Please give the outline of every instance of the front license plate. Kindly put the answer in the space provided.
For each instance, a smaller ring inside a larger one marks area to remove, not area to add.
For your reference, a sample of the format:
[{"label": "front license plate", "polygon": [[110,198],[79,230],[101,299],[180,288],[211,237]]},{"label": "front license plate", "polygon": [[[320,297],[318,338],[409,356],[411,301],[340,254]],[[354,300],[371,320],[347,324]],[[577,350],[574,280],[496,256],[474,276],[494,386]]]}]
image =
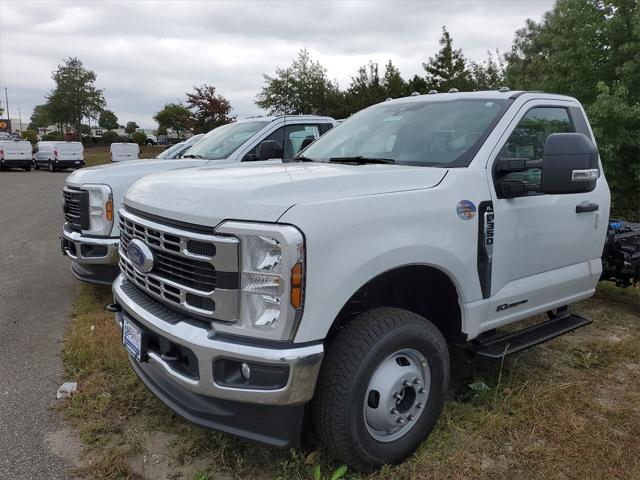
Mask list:
[{"label": "front license plate", "polygon": [[142,345],[142,330],[128,319],[129,318],[123,317],[123,343],[128,352],[137,360],[141,361]]}]

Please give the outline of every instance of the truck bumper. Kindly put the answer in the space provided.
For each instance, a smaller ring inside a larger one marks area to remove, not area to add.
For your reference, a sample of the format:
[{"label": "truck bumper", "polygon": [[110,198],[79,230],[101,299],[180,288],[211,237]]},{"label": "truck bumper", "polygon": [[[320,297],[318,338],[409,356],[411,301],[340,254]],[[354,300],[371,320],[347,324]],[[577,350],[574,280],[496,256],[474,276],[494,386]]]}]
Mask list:
[{"label": "truck bumper", "polygon": [[62,254],[68,256],[71,260],[71,266],[72,274],[78,279],[85,282],[110,285],[119,273],[118,264],[118,251],[119,237],[95,238],[83,236],[80,232],[74,231],[65,223],[62,230],[61,241]]},{"label": "truck bumper", "polygon": [[85,166],[85,160],[53,160],[52,162],[54,167],[57,169],[77,168],[81,168]]},{"label": "truck bumper", "polygon": [[[280,448],[288,448],[299,444],[304,408],[304,404],[312,398],[323,355],[323,347],[321,343],[296,347],[290,344],[282,348],[261,346],[236,340],[226,340],[215,333],[205,322],[187,321],[184,315],[173,312],[140,291],[121,275],[113,283],[114,302],[120,307],[115,317],[122,328],[125,317],[142,331],[142,352],[140,361],[130,357],[133,368],[145,385],[167,406],[179,415],[196,424]],[[267,372],[275,378],[273,386],[255,386],[253,377],[260,378],[261,372]],[[241,363],[246,363],[254,373],[247,380],[240,375]]]},{"label": "truck bumper", "polygon": [[23,160],[0,160],[0,166],[3,168],[24,168],[31,167],[32,165],[32,160],[30,159],[25,159]]}]

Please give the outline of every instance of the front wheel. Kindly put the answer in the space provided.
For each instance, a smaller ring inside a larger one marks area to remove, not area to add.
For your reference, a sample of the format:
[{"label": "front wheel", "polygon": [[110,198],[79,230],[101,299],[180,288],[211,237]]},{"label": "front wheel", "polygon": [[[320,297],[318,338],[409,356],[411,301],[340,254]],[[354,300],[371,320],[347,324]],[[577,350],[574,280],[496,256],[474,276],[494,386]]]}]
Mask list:
[{"label": "front wheel", "polygon": [[406,310],[385,307],[368,310],[345,325],[328,344],[312,407],[315,428],[321,440],[337,458],[356,470],[370,471],[384,464],[398,463],[414,452],[433,428],[442,409],[449,378],[449,356],[446,341],[438,329],[426,319]]},{"label": "front wheel", "polygon": [[55,168],[51,160],[49,160],[48,164],[48,168],[50,172],[55,172],[56,169]]},{"label": "front wheel", "polygon": [[39,164],[38,163],[34,161],[33,163],[33,167],[35,170],[39,170],[40,168]]}]

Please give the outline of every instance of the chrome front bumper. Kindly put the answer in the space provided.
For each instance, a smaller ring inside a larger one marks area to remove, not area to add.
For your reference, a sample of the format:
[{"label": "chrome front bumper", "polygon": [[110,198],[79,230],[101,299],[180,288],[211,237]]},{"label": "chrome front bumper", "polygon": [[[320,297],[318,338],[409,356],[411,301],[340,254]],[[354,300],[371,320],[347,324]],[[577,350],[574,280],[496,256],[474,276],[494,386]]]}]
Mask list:
[{"label": "chrome front bumper", "polygon": [[62,230],[62,252],[74,262],[81,264],[89,264],[110,265],[117,266],[119,257],[118,253],[119,237],[114,238],[112,237],[106,238],[95,238],[83,236],[81,233],[73,230],[65,223]]},{"label": "chrome front bumper", "polygon": [[[190,378],[177,371],[157,353],[151,351],[146,353],[146,362],[155,367],[166,377],[185,389],[196,394],[212,398],[265,405],[297,405],[305,403],[312,398],[323,355],[323,347],[321,343],[299,347],[290,344],[287,348],[265,347],[221,339],[209,328],[185,321],[185,316],[167,308],[142,292],[121,274],[115,280],[112,287],[114,302],[120,306],[123,314],[160,337],[189,349],[198,360],[198,379]],[[238,388],[219,385],[214,379],[214,361],[219,358],[228,359],[251,363],[268,364],[276,366],[288,366],[289,375],[285,386],[275,390]]]}]

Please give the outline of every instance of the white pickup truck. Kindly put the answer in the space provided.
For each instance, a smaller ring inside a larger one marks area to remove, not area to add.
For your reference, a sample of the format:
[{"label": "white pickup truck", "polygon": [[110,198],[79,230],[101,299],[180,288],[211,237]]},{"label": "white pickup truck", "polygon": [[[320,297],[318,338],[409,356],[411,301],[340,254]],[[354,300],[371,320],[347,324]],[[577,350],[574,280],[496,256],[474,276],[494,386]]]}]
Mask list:
[{"label": "white pickup truck", "polygon": [[[173,159],[167,158],[139,161],[128,161],[88,168],[77,171],[67,177],[63,193],[63,207],[65,219],[61,236],[61,251],[71,259],[71,273],[81,281],[110,285],[118,273],[119,211],[123,194],[135,181],[150,173],[208,165],[227,166],[258,160],[277,158],[291,159],[299,150],[334,126],[336,121],[328,117],[309,115],[292,116],[262,117],[243,120],[214,129],[198,140],[181,158]],[[263,141],[267,141],[262,149],[257,152]],[[275,146],[279,148],[266,149]]]},{"label": "white pickup truck", "polygon": [[[497,359],[590,323],[589,319],[566,306],[592,296],[603,271],[601,257],[607,233],[610,193],[583,107],[573,98],[544,93],[502,91],[432,94],[387,101],[357,113],[288,162],[231,169],[200,168],[146,176],[126,192],[120,216],[120,275],[113,284],[114,303],[107,308],[115,313],[132,366],[144,384],[170,408],[193,423],[283,448],[298,445],[306,409],[323,446],[353,469],[368,470],[405,459],[426,438],[441,413],[449,378],[449,343],[469,344],[480,355]],[[549,320],[510,334],[500,334],[499,328],[547,311]]]}]

